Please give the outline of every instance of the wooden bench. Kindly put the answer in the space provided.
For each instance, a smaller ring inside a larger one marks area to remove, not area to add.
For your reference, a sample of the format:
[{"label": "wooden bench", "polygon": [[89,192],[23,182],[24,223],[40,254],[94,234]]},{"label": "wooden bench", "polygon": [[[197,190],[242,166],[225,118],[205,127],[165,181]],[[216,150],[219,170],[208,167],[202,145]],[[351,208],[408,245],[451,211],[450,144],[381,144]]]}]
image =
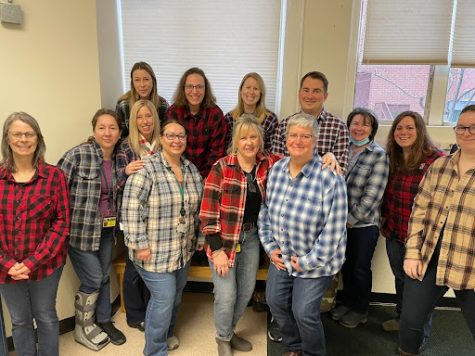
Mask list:
[{"label": "wooden bench", "polygon": [[[203,282],[211,282],[212,280],[210,266],[205,266],[191,265],[189,270],[188,277],[188,281]],[[120,293],[120,306],[121,312],[125,312],[125,307],[123,293],[123,279],[125,268],[125,256],[122,255],[114,260],[113,265],[114,269],[118,276],[119,281]],[[266,266],[257,270],[256,280],[266,280],[268,270]]]}]

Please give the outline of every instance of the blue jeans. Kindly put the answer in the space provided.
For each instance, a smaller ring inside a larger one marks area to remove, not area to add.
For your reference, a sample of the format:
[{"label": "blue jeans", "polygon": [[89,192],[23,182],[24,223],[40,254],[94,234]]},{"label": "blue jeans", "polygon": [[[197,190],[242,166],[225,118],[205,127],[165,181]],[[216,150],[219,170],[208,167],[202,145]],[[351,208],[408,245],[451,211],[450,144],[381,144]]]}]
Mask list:
[{"label": "blue jeans", "polygon": [[229,269],[229,273],[225,276],[218,276],[214,268],[214,263],[210,260],[209,262],[212,273],[212,277],[214,286],[214,314],[216,331],[216,338],[225,341],[229,341],[233,336],[235,327],[243,314],[252,296],[254,290],[256,279],[256,275],[259,263],[259,248],[260,242],[258,237],[257,228],[246,232],[242,232],[240,237],[241,245],[241,252],[236,254],[236,258],[234,267]]},{"label": "blue jeans", "polygon": [[98,251],[82,251],[69,245],[69,255],[74,269],[81,283],[79,291],[89,294],[99,292],[96,308],[96,321],[99,323],[104,323],[111,320],[110,285],[110,274],[112,259],[112,249],[114,242],[114,228],[103,228],[101,234],[101,239],[100,246]]},{"label": "blue jeans", "polygon": [[379,235],[379,230],[375,225],[371,226],[356,228],[348,228],[347,233],[346,260],[342,268],[343,284],[343,304],[358,313],[367,313],[371,295],[372,283],[372,276],[371,263]]},{"label": "blue jeans", "polygon": [[145,321],[145,339],[144,356],[163,356],[168,355],[167,346],[167,338],[173,335],[178,311],[182,297],[182,293],[187,281],[190,262],[184,268],[168,273],[160,273],[147,271],[136,265],[137,270],[148,288],[150,292],[151,296],[147,307]]},{"label": "blue jeans", "polygon": [[[11,316],[12,326],[12,336],[17,356],[59,356],[59,323],[56,310],[56,298],[59,281],[62,273],[63,267],[59,267],[53,274],[48,277],[38,281],[26,281],[10,284],[0,284],[0,291],[4,299]],[[33,327],[33,318],[37,324],[36,332],[38,339],[38,351],[36,344],[36,338],[35,331]]]},{"label": "blue jeans", "polygon": [[[403,297],[404,286],[406,277],[403,267],[405,254],[406,250],[404,245],[397,240],[392,238],[386,238],[386,248],[389,261],[391,269],[395,277],[395,283],[396,295],[397,299],[396,308],[397,318],[400,319],[402,313]],[[429,314],[428,318],[424,325],[424,339],[428,339],[430,335],[431,331],[432,321],[432,316],[433,315]]]},{"label": "blue jeans", "polygon": [[325,338],[323,326],[320,317],[320,306],[322,298],[327,288],[330,286],[333,276],[326,276],[315,278],[300,278],[289,275],[287,271],[279,271],[272,263],[269,267],[266,290],[266,299],[272,314],[279,326],[286,351],[302,351],[304,356],[321,356],[325,355]]},{"label": "blue jeans", "polygon": [[[425,325],[424,321],[430,317],[433,310],[439,300],[449,289],[445,286],[437,286],[436,281],[437,267],[440,251],[440,244],[443,237],[440,237],[426,272],[422,281],[412,279],[406,276],[404,287],[404,297],[400,327],[399,344],[402,351],[417,354],[425,334]],[[463,315],[474,339],[475,339],[475,290],[454,290],[458,303],[460,304]]]},{"label": "blue jeans", "polygon": [[132,324],[137,324],[144,322],[146,310],[150,297],[150,293],[135,267],[135,264],[130,259],[128,253],[126,255],[126,264],[123,279],[123,294],[125,306],[127,323]]}]

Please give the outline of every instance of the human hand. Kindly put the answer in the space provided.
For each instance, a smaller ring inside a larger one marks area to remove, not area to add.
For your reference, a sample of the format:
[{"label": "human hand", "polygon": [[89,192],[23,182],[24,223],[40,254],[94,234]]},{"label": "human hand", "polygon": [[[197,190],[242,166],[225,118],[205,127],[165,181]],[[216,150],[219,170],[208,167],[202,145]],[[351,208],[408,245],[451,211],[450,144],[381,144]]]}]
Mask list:
[{"label": "human hand", "polygon": [[16,262],[15,265],[10,268],[8,272],[8,275],[10,275],[12,279],[17,280],[25,280],[29,279],[30,269],[22,263],[20,263]]},{"label": "human hand", "polygon": [[276,268],[280,270],[285,271],[287,270],[283,260],[282,257],[282,253],[280,249],[276,249],[271,253],[270,258],[271,262],[275,265]]},{"label": "human hand", "polygon": [[126,166],[125,171],[126,175],[128,175],[128,176],[135,173],[144,167],[145,163],[143,160],[136,160],[131,162]]},{"label": "human hand", "polygon": [[415,279],[420,279],[422,276],[422,261],[413,259],[405,259],[404,262],[403,267],[405,272],[410,278]]},{"label": "human hand", "polygon": [[324,169],[328,167],[332,172],[335,171],[339,176],[341,173],[341,168],[333,153],[329,152],[327,152],[322,156],[322,160],[323,166],[322,164],[322,169]]},{"label": "human hand", "polygon": [[229,270],[228,261],[229,263],[228,258],[225,252],[221,249],[213,252],[213,260],[214,268],[218,276],[224,277],[228,274]]},{"label": "human hand", "polygon": [[151,252],[150,248],[146,248],[144,249],[139,249],[135,250],[135,254],[136,258],[143,261],[147,261],[150,260],[151,256]]},{"label": "human hand", "polygon": [[293,268],[298,272],[303,272],[303,271],[300,267],[298,263],[298,257],[296,256],[291,256],[291,261],[290,261]]}]

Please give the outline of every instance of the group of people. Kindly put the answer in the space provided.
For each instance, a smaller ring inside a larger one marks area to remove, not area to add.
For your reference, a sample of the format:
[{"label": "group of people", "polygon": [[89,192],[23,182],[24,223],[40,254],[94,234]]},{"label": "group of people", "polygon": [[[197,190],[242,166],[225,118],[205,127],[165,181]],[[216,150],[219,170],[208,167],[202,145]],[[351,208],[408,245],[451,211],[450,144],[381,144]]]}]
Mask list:
[{"label": "group of people", "polygon": [[238,105],[225,116],[218,106],[205,73],[199,68],[189,68],[180,79],[171,107],[157,92],[157,79],[151,67],[142,61],[132,67],[130,90],[120,98],[115,111],[100,108],[92,118],[93,137],[66,152],[55,167],[44,162],[45,143],[37,120],[23,112],[12,113],[4,123],[1,147],[0,186],[0,291],[11,314],[14,344],[18,355],[59,355],[56,293],[67,253],[81,284],[75,298],[75,340],[93,350],[100,350],[109,343],[123,345],[127,337],[111,322],[110,277],[114,239],[121,234],[128,249],[123,287],[128,326],[145,331],[144,355],[166,355],[181,343],[174,330],[191,259],[195,251],[204,250],[211,270],[214,287],[215,338],[220,356],[232,356],[233,350],[252,351],[252,344],[234,331],[254,292],[261,245],[270,260],[265,296],[275,323],[272,339],[283,341],[286,356],[325,355],[325,336],[320,316],[321,300],[341,269],[344,286],[330,317],[349,329],[367,322],[372,280],[371,261],[380,232],[386,239],[387,252],[395,280],[397,299],[397,317],[382,323],[385,330],[399,330],[400,355],[416,355],[429,337],[432,309],[448,288],[453,288],[471,332],[475,337],[475,263],[473,258],[475,225],[475,105],[464,108],[454,129],[459,150],[447,157],[430,141],[423,118],[414,111],[401,112],[393,122],[385,150],[375,142],[379,122],[371,111],[360,107],[350,112],[346,124],[324,109],[329,83],[323,72],[311,71],[301,79],[299,93],[301,111],[281,121],[265,105],[265,85],[259,73],[246,73],[238,89]]}]

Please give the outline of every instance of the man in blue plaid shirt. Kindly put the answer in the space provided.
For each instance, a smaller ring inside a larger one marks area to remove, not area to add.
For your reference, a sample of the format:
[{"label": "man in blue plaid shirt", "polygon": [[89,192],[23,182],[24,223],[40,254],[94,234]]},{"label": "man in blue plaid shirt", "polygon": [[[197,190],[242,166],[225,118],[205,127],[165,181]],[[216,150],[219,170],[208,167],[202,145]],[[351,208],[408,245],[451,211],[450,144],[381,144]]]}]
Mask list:
[{"label": "man in blue plaid shirt", "polygon": [[347,197],[344,177],[328,169],[322,169],[322,158],[314,151],[318,128],[313,117],[306,114],[298,114],[288,120],[286,140],[289,156],[276,163],[269,173],[266,198],[259,215],[259,236],[266,252],[272,261],[267,279],[266,298],[273,316],[278,323],[287,355],[291,356],[304,355],[325,355],[325,339],[323,327],[320,318],[320,304],[324,293],[330,284],[334,275],[340,270],[344,260],[346,241]]}]

